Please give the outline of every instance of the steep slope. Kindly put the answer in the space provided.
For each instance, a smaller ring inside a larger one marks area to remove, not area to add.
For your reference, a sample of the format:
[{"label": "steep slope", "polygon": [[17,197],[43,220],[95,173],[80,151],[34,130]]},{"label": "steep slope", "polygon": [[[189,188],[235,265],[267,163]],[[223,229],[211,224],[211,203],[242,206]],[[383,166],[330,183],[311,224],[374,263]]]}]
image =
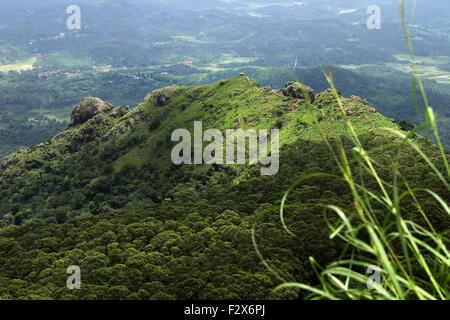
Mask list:
[{"label": "steep slope", "polygon": [[[280,227],[276,209],[272,212],[264,210],[278,204],[283,194],[296,178],[316,172],[339,173],[332,158],[317,132],[308,122],[316,117],[330,142],[339,137],[348,153],[353,151],[342,113],[332,92],[328,90],[317,95],[308,87],[297,82],[288,83],[281,91],[263,88],[244,75],[203,86],[191,87],[169,87],[151,92],[135,110],[125,110],[94,98],[86,98],[75,107],[69,127],[49,141],[9,157],[3,161],[0,179],[0,216],[4,230],[0,231],[0,298],[101,299],[210,299],[241,298],[252,299],[293,297],[292,292],[269,294],[278,281],[260,262],[251,243],[251,225],[257,221],[257,239],[268,262],[286,279],[313,283],[313,274],[306,259],[311,255],[319,257],[319,262],[325,263],[339,254],[341,244],[328,240],[328,230],[321,211],[314,207],[290,209],[285,220],[299,236],[291,239]],[[174,130],[184,128],[193,132],[194,121],[202,121],[204,129],[280,129],[280,172],[272,176],[261,176],[259,165],[176,165],[171,162],[171,151],[176,143],[170,140]],[[397,156],[400,141],[379,128],[399,128],[396,124],[371,108],[363,98],[343,98],[345,111],[389,184],[389,160]],[[303,202],[322,204],[333,203],[345,208],[352,207],[352,199],[343,181],[315,178],[294,190],[289,199],[292,203]],[[411,149],[404,148],[400,162],[401,169],[412,185],[429,187],[448,199],[448,192]],[[80,265],[83,275],[83,290],[78,294],[65,288],[65,269],[70,265]],[[431,220],[442,230],[449,230],[449,221],[434,202],[425,202],[423,207],[432,211]],[[418,136],[417,141],[440,167],[435,146]],[[359,175],[368,188],[375,184],[362,170]],[[411,204],[407,213],[413,219],[419,219],[420,215]]]},{"label": "steep slope", "polygon": [[[223,131],[236,128],[280,129],[280,146],[300,140],[319,140],[320,136],[316,130],[300,120],[318,117],[323,129],[333,135],[345,135],[347,131],[343,117],[331,92],[327,91],[315,96],[311,89],[311,98],[316,99],[311,106],[303,96],[299,83],[289,83],[283,91],[275,91],[270,88],[260,88],[258,84],[245,76],[220,81],[207,86],[189,87],[170,87],[153,91],[134,111],[126,111],[95,98],[87,98],[78,104],[74,110],[68,128],[49,141],[8,157],[3,161],[0,182],[3,199],[9,199],[9,205],[3,201],[0,213],[5,224],[13,222],[19,226],[24,220],[41,215],[48,216],[47,207],[50,195],[59,187],[57,191],[64,200],[56,201],[49,206],[54,209],[63,208],[75,215],[85,212],[96,213],[106,206],[118,207],[104,200],[94,199],[101,193],[111,194],[114,203],[118,200],[113,196],[126,196],[122,190],[113,190],[116,184],[111,180],[113,176],[147,167],[153,173],[151,191],[147,194],[154,203],[162,202],[177,182],[173,178],[173,173],[187,171],[193,173],[203,168],[180,168],[171,163],[171,148],[175,145],[171,141],[172,131],[183,127],[193,132],[194,121],[203,121],[203,129],[215,128]],[[397,127],[393,123],[368,106],[364,100],[354,97],[345,100],[346,115],[353,116],[358,133],[368,133],[379,127]],[[10,185],[24,187],[19,193]],[[93,210],[89,206],[99,208]]]}]

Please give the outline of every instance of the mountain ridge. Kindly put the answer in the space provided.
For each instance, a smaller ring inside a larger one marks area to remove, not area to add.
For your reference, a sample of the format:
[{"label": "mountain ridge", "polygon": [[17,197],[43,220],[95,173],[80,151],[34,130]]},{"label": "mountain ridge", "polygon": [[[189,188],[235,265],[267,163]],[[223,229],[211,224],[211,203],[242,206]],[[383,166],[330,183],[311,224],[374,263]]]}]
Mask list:
[{"label": "mountain ridge", "polygon": [[[316,118],[331,146],[345,152],[348,157],[355,156],[354,144],[346,129],[346,116],[350,119],[387,187],[392,183],[389,168],[394,158],[398,160],[398,168],[414,187],[428,187],[445,199],[450,199],[448,191],[415,151],[401,144],[401,140],[377,127],[400,128],[397,124],[377,113],[360,97],[342,98],[345,114],[338,108],[335,93],[330,90],[315,95],[307,86],[294,81],[279,91],[261,86],[243,75],[202,86],[162,88],[151,92],[137,108],[130,110],[117,107],[92,97],[85,98],[74,108],[71,124],[55,138],[4,159],[0,176],[0,299],[293,299],[301,297],[291,292],[272,292],[280,280],[268,271],[253,247],[253,240],[257,242],[266,262],[288,281],[298,281],[316,285],[315,274],[307,259],[313,255],[322,266],[339,256],[344,246],[337,240],[330,241],[328,223],[336,222],[336,216],[324,216],[323,207],[331,203],[344,209],[355,208],[351,192],[343,180],[313,177],[292,190],[287,201],[294,206],[286,208],[284,221],[297,236],[293,239],[282,228],[279,218],[279,202],[295,180],[321,172],[338,176],[340,172],[323,138],[310,124]],[[202,121],[205,129],[280,129],[280,169],[277,175],[261,176],[259,165],[174,165],[171,160],[172,131],[181,128],[193,131],[194,121]],[[418,193],[419,199],[431,222],[442,232],[450,229],[448,218],[440,206]],[[67,266],[79,266],[82,273],[82,291],[76,294],[65,287]],[[430,141],[417,135],[415,140],[439,169],[443,166],[438,150]],[[354,167],[355,174],[368,190],[377,190],[377,182],[362,168]],[[413,202],[405,202],[403,215],[415,221],[424,221]],[[385,219],[384,211],[372,204],[380,219]]]},{"label": "mountain ridge", "polygon": [[[311,88],[296,81],[288,82],[284,89],[274,90],[270,87],[261,88],[258,83],[245,76],[241,75],[237,77],[218,81],[213,84],[189,87],[179,86],[170,86],[152,91],[138,107],[131,111],[113,105],[93,97],[87,97],[75,106],[68,127],[50,140],[6,157],[2,162],[2,173],[19,163],[26,168],[36,169],[40,161],[27,159],[50,145],[56,145],[60,155],[67,151],[71,154],[78,151],[84,145],[99,138],[103,145],[112,139],[117,139],[136,128],[142,122],[149,121],[149,132],[156,130],[172,110],[163,107],[168,106],[178,108],[176,116],[187,113],[189,119],[179,123],[179,128],[192,125],[196,118],[195,111],[203,113],[205,125],[209,128],[227,129],[236,128],[252,128],[281,129],[282,145],[285,140],[300,138],[296,127],[312,129],[305,123],[300,121],[295,115],[308,116],[311,111],[316,111],[320,122],[325,118],[328,125],[339,134],[345,134],[345,123],[340,121],[343,117],[331,89],[316,95]],[[398,125],[377,113],[375,108],[370,107],[365,99],[355,96],[346,99],[343,96],[345,114],[361,121],[356,126],[357,132],[371,131],[382,125],[400,130]],[[308,134],[302,135],[301,139],[321,139],[320,135],[309,130]],[[193,114],[187,112],[188,107],[194,109]],[[52,154],[43,160],[52,160]],[[308,98],[303,97],[303,93],[308,93]],[[218,118],[219,112],[224,117]],[[171,125],[173,130],[178,126]],[[103,148],[102,144],[97,146]]]}]

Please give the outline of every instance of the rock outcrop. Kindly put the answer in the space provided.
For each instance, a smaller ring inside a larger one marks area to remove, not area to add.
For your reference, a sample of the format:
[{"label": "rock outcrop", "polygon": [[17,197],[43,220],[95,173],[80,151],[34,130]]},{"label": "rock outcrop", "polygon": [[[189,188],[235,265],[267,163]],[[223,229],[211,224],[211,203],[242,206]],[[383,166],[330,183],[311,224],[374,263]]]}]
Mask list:
[{"label": "rock outcrop", "polygon": [[309,96],[309,100],[313,103],[315,100],[315,94],[314,90],[310,87],[300,83],[300,82],[296,81],[293,81],[286,83],[285,88],[280,90],[281,93],[288,97],[290,97],[298,99],[307,99]]},{"label": "rock outcrop", "polygon": [[177,87],[174,86],[169,86],[164,88],[155,90],[149,95],[148,99],[154,99],[154,104],[158,107],[162,107],[168,104],[170,99],[170,94],[169,96],[170,91],[171,91]]},{"label": "rock outcrop", "polygon": [[366,106],[370,105],[369,104],[367,100],[358,96],[353,95],[349,97],[349,99],[357,102],[362,103]]},{"label": "rock outcrop", "polygon": [[91,97],[87,97],[78,103],[72,112],[71,120],[67,129],[72,128],[84,123],[98,115],[107,112],[111,111],[114,107],[110,104],[106,103],[99,98]]},{"label": "rock outcrop", "polygon": [[2,170],[4,170],[17,164],[20,160],[21,159],[19,155],[20,153],[20,152],[9,155],[2,160],[1,165]]}]

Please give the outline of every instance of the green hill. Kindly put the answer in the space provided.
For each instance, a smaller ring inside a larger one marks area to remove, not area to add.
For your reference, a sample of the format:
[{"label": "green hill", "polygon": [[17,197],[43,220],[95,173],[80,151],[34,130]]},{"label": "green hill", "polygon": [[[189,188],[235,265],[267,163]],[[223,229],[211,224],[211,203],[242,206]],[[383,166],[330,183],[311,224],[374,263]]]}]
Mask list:
[{"label": "green hill", "polygon": [[[251,226],[257,221],[256,238],[267,262],[287,279],[315,284],[314,274],[307,260],[310,255],[320,257],[319,263],[326,263],[341,253],[342,243],[328,239],[328,229],[322,211],[312,206],[289,209],[285,220],[299,236],[291,239],[281,227],[276,208],[271,212],[265,209],[278,205],[284,193],[296,179],[315,172],[340,173],[319,133],[311,124],[315,118],[331,144],[336,147],[342,142],[345,152],[351,155],[353,145],[345,121],[349,118],[388,186],[390,161],[403,148],[399,162],[402,173],[414,186],[427,187],[450,200],[447,188],[441,187],[437,176],[429,170],[420,156],[382,128],[401,129],[396,124],[371,108],[364,99],[354,96],[343,98],[343,114],[331,89],[315,95],[311,88],[294,81],[279,91],[264,87],[243,75],[203,86],[163,88],[150,93],[138,107],[132,111],[113,106],[97,98],[86,98],[75,107],[69,127],[53,139],[3,159],[0,181],[0,298],[87,299],[236,299],[295,298],[291,291],[274,294],[270,291],[280,282],[262,264],[252,245]],[[171,160],[171,152],[176,143],[170,140],[174,130],[184,128],[193,133],[194,121],[202,121],[204,129],[280,129],[280,171],[274,176],[260,176],[260,165],[174,165]],[[344,182],[316,177],[297,188],[288,196],[291,203],[337,204],[344,208],[352,207],[352,197]],[[429,211],[432,222],[442,231],[449,230],[449,222],[441,208],[432,201],[423,198],[423,209]],[[77,264],[82,270],[82,291],[73,293],[65,287],[66,267]],[[442,167],[437,148],[428,140],[417,135],[415,140],[438,167]],[[377,185],[364,170],[358,170],[358,178],[368,188]],[[420,214],[411,202],[404,214],[420,222]]]}]

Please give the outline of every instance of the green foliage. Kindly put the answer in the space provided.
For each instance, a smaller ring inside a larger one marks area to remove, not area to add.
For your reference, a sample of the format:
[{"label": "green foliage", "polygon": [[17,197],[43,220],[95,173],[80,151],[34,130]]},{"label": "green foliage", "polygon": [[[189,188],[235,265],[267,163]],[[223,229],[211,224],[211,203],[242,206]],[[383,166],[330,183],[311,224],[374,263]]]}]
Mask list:
[{"label": "green foliage", "polygon": [[[436,225],[430,218],[435,214],[434,207],[440,207],[443,214],[442,219],[448,220],[450,209],[448,205],[450,186],[449,154],[442,147],[433,110],[430,106],[419,74],[405,17],[405,2],[401,1],[402,21],[415,73],[413,84],[414,99],[417,99],[415,87],[418,83],[426,109],[425,122],[421,127],[431,129],[437,142],[438,166],[429,157],[421,145],[414,141],[414,137],[419,128],[408,134],[396,130],[385,129],[403,140],[396,155],[391,158],[387,172],[393,176],[387,181],[382,171],[377,167],[378,161],[370,155],[353,129],[353,123],[347,118],[347,124],[353,135],[354,151],[351,158],[346,154],[343,144],[337,152],[329,144],[329,150],[352,194],[353,204],[352,208],[344,208],[334,204],[323,204],[324,210],[338,215],[338,223],[328,222],[331,232],[330,239],[341,239],[347,246],[339,258],[323,267],[311,256],[310,261],[320,283],[317,287],[306,283],[285,283],[277,289],[296,288],[310,292],[309,298],[315,299],[390,300],[446,300],[450,299],[449,281],[450,257],[448,231],[448,227],[436,229]],[[422,158],[429,170],[439,178],[432,187],[440,186],[441,192],[436,192],[427,185],[416,187],[411,183],[410,176],[404,174],[401,159],[406,145]],[[294,187],[312,176],[321,175],[317,173],[300,179],[284,196],[280,212],[280,217],[286,232],[295,237],[295,235],[284,221],[285,200]],[[371,187],[366,179],[359,180],[358,174],[360,170],[366,171],[376,187]],[[343,114],[342,103],[334,87],[331,71],[328,77]],[[378,281],[368,278],[367,273],[378,272]],[[413,129],[404,120],[401,126],[409,130]],[[417,218],[411,217],[411,209],[420,214]],[[427,209],[423,206],[433,202],[436,203]],[[267,263],[267,267],[275,274]]]},{"label": "green foliage", "polygon": [[[356,98],[346,99],[329,91],[319,94],[313,104],[266,90],[245,76],[215,82],[208,86],[167,88],[153,92],[134,110],[125,114],[117,108],[63,132],[53,139],[16,155],[2,171],[0,178],[0,215],[3,227],[0,231],[0,298],[9,299],[275,299],[297,297],[291,291],[271,293],[281,280],[266,270],[252,246],[252,234],[268,264],[287,281],[299,280],[314,285],[317,281],[307,259],[309,255],[319,256],[318,263],[325,264],[338,257],[345,244],[340,240],[329,242],[327,220],[316,208],[332,202],[343,208],[352,208],[352,194],[344,181],[315,177],[290,193],[289,202],[308,203],[312,205],[286,208],[284,223],[298,236],[294,239],[280,229],[275,208],[293,179],[319,171],[337,175],[339,171],[326,143],[314,129],[312,119],[321,116],[320,126],[332,133],[330,140],[340,137],[343,149],[349,157],[354,145],[337,108],[341,105],[349,114],[383,181],[393,184],[388,169],[390,159],[398,155],[398,147],[402,140],[376,128],[383,126],[398,130],[396,124],[369,109]],[[173,166],[170,161],[170,134],[174,128],[192,128],[193,120],[203,120],[206,128],[228,128],[239,123],[242,128],[271,128],[282,120],[280,172],[277,176],[261,177],[258,166]],[[439,186],[439,177],[411,147],[405,146],[399,157],[398,166],[413,187],[424,186],[448,199],[448,190]],[[423,194],[417,194],[432,223],[442,231],[450,229],[444,209]],[[82,291],[74,293],[65,288],[65,269],[71,265],[80,265],[82,272]],[[437,168],[442,169],[438,149],[429,141],[417,135],[414,139]],[[413,203],[407,203],[405,209],[412,221],[421,221]],[[377,185],[363,169],[357,172],[368,189]],[[259,222],[255,233],[251,232],[255,218]],[[149,126],[156,119],[161,122],[159,126]],[[337,149],[341,145],[329,142]]]}]

